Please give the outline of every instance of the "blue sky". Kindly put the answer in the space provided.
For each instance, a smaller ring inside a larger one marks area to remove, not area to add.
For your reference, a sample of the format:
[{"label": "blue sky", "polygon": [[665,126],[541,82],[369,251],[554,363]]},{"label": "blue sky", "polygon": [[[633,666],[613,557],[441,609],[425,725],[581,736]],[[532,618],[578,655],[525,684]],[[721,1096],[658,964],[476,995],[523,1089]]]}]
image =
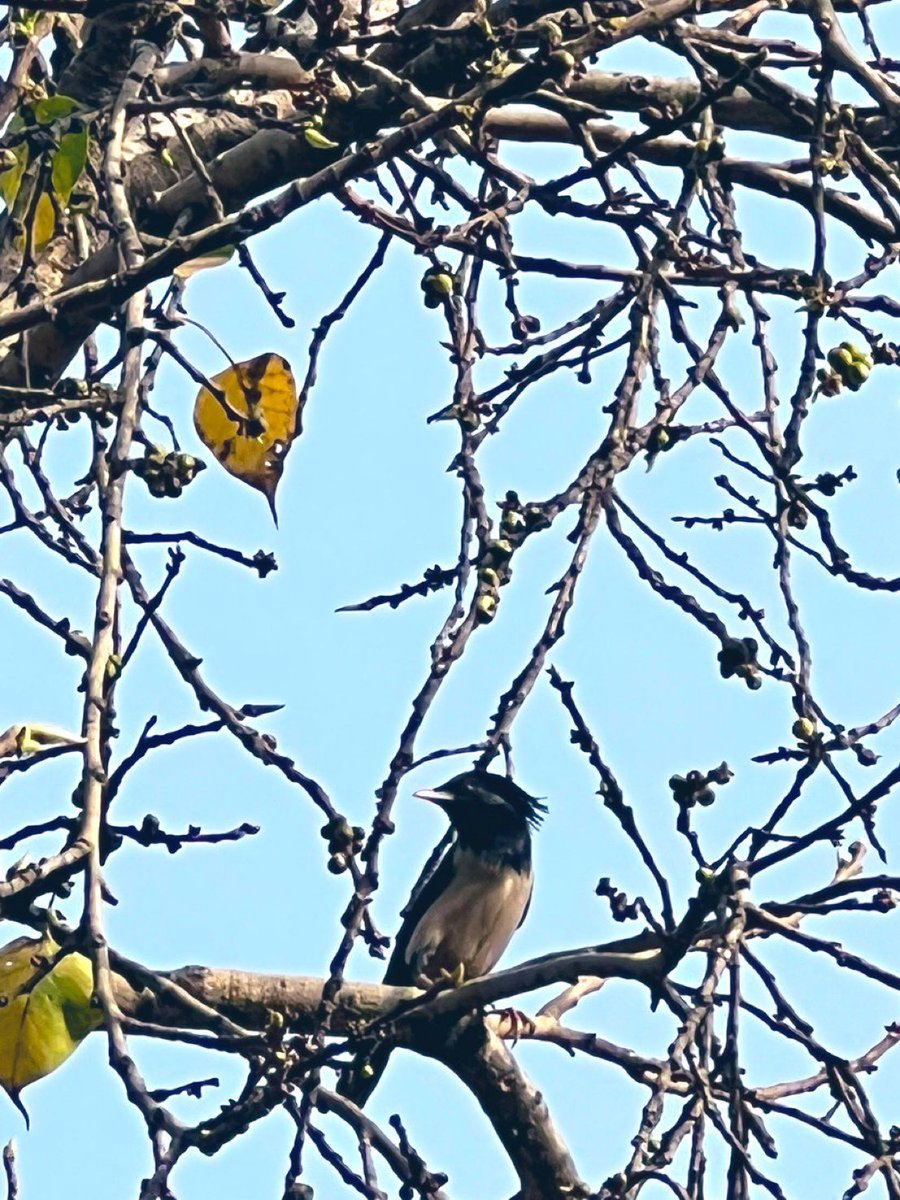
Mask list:
[{"label": "blue sky", "polygon": [[[211,464],[178,502],[152,501],[136,479],[127,490],[128,525],[136,529],[192,530],[247,551],[273,549],[280,569],[266,580],[192,549],[165,612],[227,700],[284,703],[264,725],[353,821],[365,825],[450,598],[446,593],[368,614],[336,614],[337,607],[415,580],[432,563],[451,563],[458,534],[459,484],[444,470],[457,446],[453,426],[424,420],[449,398],[442,317],[422,307],[418,284],[425,262],[396,245],[378,276],[326,344],[302,437],[288,457],[275,531],[263,500]],[[223,829],[252,820],[262,832],[237,844],[168,853],[126,846],[110,863],[108,881],[120,904],[107,913],[115,948],[159,968],[194,962],[322,976],[338,940],[349,880],[326,874],[320,817],[305,796],[220,734],[159,752],[134,771],[115,804],[115,820],[128,824],[153,811],[168,829]],[[696,822],[713,857],[746,824],[763,819],[791,778],[788,769],[753,765],[749,757],[791,740],[788,690],[769,682],[757,694],[718,676],[713,639],[643,587],[601,529],[554,663],[568,679],[683,907],[694,886],[692,862],[675,832],[668,776],[729,761],[736,777]],[[536,891],[532,911],[503,962],[622,935],[593,891],[599,876],[653,900],[652,883],[595,794],[597,781],[568,739],[569,724],[556,696],[542,678],[513,730],[519,781],[551,807],[536,843]],[[277,350],[303,375],[311,328],[348,288],[376,237],[326,199],[253,244],[254,256],[298,325],[283,331],[235,264],[197,277],[187,289],[191,315],[211,329],[236,360]],[[150,1162],[140,1122],[105,1063],[105,1040],[94,1036],[60,1072],[29,1090],[30,1133],[10,1104],[0,1104],[0,1141],[16,1136],[25,1195],[42,1196],[59,1189],[61,1169],[69,1200],[115,1200],[134,1191]],[[894,373],[882,366],[861,392],[818,401],[808,425],[804,477],[853,464],[861,478],[829,502],[836,530],[863,570],[897,574],[897,458],[900,430]],[[890,596],[861,594],[797,555],[795,583],[814,649],[813,690],[834,718],[850,726],[874,718],[895,703],[900,656]],[[522,551],[496,621],[478,634],[442,690],[420,739],[419,752],[476,741],[542,628],[550,600],[543,592],[565,569],[574,514]],[[745,590],[786,638],[766,534],[750,526],[717,533],[671,525],[673,514],[713,514],[730,503],[711,480],[726,467],[718,453],[697,441],[661,457],[650,474],[637,462],[620,484],[628,502],[722,584]],[[611,354],[586,388],[559,374],[524,399],[480,457],[487,496],[494,502],[512,486],[525,498],[542,498],[565,484],[604,434],[604,414],[623,360]],[[447,1171],[457,1200],[508,1195],[515,1180],[471,1099],[446,1071],[400,1054],[370,1104],[375,1118],[399,1111],[432,1169]],[[596,1184],[622,1166],[646,1093],[603,1064],[525,1043],[515,1052],[541,1086],[584,1175]],[[826,1046],[852,1057],[874,1043],[897,1013],[889,995],[793,947],[766,943],[759,951]],[[25,719],[78,725],[78,664],[17,612],[4,605],[0,728]],[[289,1119],[277,1113],[213,1160],[186,1159],[172,1179],[179,1200],[279,1196],[292,1134]],[[414,788],[440,783],[451,770],[438,763],[415,772],[401,790],[373,913],[389,933],[425,856],[442,832],[441,814],[411,799]],[[119,690],[120,754],[128,750],[150,713],[167,729],[196,717],[193,701],[148,636]],[[576,1009],[570,1023],[653,1054],[663,1053],[675,1030],[636,985],[616,981]],[[93,603],[92,586],[18,535],[0,540],[0,573],[31,589],[50,611],[87,630]],[[838,1194],[859,1161],[836,1144],[772,1122],[783,1153],[769,1168],[791,1197]],[[174,1106],[189,1119],[214,1111],[240,1082],[230,1058],[140,1041],[134,1051],[152,1087],[218,1074],[222,1088]],[[812,229],[803,211],[739,194],[746,246],[768,263],[806,265]],[[5,831],[59,812],[77,780],[75,758],[50,763],[4,785]],[[619,237],[527,215],[518,224],[517,250],[626,262]],[[897,916],[848,915],[809,927],[889,966],[896,960]],[[518,298],[549,327],[610,292],[604,285],[529,279]],[[831,879],[835,851],[823,846],[762,878],[753,899],[785,898]],[[747,1027],[746,1068],[752,1085],[809,1073],[811,1061]],[[792,391],[802,317],[791,302],[767,300],[783,398]],[[185,447],[202,455],[190,421],[195,385],[166,362],[153,402],[172,417]],[[755,355],[746,326],[719,361],[736,400],[749,410],[760,394]],[[81,425],[50,440],[49,460],[56,477],[73,479],[85,470],[86,434]],[[835,788],[818,782],[785,824],[798,832],[843,807]],[[207,337],[186,328],[178,346],[209,374],[226,365]],[[536,174],[567,169],[575,154],[515,149],[509,158]],[[880,739],[881,764],[867,771],[843,762],[853,782],[870,784],[896,760],[900,741],[893,730]],[[870,1086],[889,1125],[898,1067],[889,1058]],[[835,228],[830,270],[835,277],[857,270],[859,250]],[[335,1177],[309,1153],[309,1179],[321,1197],[340,1194]],[[151,588],[162,578],[163,552],[142,547],[136,555]],[[688,321],[702,343],[715,297],[700,295]],[[690,422],[721,414],[713,397],[698,394],[684,414]],[[883,842],[897,845],[900,823],[891,801],[878,817]],[[381,968],[358,948],[349,976],[378,979]],[[486,314],[489,335],[507,341],[508,313]],[[676,386],[683,379],[684,356],[669,347],[665,364]],[[757,139],[733,137],[728,153],[758,153]],[[825,325],[826,348],[848,336],[845,326]],[[674,69],[660,49],[641,69]],[[332,1121],[324,1123],[350,1157],[354,1148]],[[881,278],[879,291],[897,287],[896,268]]]}]

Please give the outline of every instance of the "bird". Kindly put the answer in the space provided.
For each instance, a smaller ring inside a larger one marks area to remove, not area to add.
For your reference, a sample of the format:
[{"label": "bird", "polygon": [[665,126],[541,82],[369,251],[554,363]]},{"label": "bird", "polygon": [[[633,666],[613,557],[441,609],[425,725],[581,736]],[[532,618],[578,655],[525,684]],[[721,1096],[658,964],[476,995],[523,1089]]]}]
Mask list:
[{"label": "bird", "polygon": [[[457,980],[481,977],[494,967],[527,914],[533,889],[531,833],[540,823],[547,807],[508,778],[476,768],[455,776],[439,788],[416,791],[415,797],[437,804],[448,817],[453,838],[433,872],[407,907],[384,977],[384,983],[393,986],[421,986],[436,983],[447,977]],[[361,1107],[374,1089],[387,1064],[392,1048],[381,1042],[368,1051],[361,1051],[341,1075],[337,1091]]]}]

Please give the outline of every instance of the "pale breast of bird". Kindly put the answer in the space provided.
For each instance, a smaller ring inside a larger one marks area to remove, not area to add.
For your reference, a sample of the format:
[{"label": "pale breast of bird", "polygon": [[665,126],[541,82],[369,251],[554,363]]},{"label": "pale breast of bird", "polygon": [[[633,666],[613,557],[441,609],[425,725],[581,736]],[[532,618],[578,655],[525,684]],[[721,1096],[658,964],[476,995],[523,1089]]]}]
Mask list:
[{"label": "pale breast of bird", "polygon": [[504,865],[492,863],[470,851],[457,847],[454,851],[454,878],[438,901],[429,908],[411,934],[405,957],[415,976],[437,979],[443,969],[453,973],[461,964],[468,980],[489,972],[500,958],[521,921],[531,895],[533,880],[530,871],[523,873]]}]

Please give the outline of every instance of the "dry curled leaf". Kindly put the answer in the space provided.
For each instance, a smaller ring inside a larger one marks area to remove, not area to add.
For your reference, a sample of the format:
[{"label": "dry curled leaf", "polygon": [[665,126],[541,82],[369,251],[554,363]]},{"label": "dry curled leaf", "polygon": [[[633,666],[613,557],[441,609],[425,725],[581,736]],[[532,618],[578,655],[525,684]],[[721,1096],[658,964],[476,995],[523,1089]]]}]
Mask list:
[{"label": "dry curled leaf", "polygon": [[58,726],[41,723],[27,722],[11,726],[0,734],[0,758],[14,755],[18,756],[36,754],[55,746],[66,745],[74,747],[84,745],[84,738]]},{"label": "dry curled leaf", "polygon": [[283,469],[284,459],[297,432],[297,389],[290,366],[285,359],[275,353],[266,353],[247,361],[235,364],[212,378],[210,382],[222,393],[218,397],[206,388],[201,389],[195,402],[194,421],[199,436],[226,470],[239,479],[265,494],[275,517],[275,494]]},{"label": "dry curled leaf", "polygon": [[200,271],[217,267],[226,263],[232,258],[237,247],[231,243],[190,260],[175,267],[173,273],[178,279],[188,280]]}]

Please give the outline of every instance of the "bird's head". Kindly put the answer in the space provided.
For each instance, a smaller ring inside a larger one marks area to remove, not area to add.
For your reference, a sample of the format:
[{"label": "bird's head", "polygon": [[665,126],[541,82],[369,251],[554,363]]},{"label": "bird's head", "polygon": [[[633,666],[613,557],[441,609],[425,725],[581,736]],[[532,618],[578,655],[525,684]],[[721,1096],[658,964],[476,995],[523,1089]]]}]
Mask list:
[{"label": "bird's head", "polygon": [[527,835],[530,827],[537,828],[547,807],[507,777],[480,770],[472,770],[456,776],[437,789],[423,789],[414,794],[419,798],[428,800],[443,808],[462,841],[476,844],[506,835]]}]

